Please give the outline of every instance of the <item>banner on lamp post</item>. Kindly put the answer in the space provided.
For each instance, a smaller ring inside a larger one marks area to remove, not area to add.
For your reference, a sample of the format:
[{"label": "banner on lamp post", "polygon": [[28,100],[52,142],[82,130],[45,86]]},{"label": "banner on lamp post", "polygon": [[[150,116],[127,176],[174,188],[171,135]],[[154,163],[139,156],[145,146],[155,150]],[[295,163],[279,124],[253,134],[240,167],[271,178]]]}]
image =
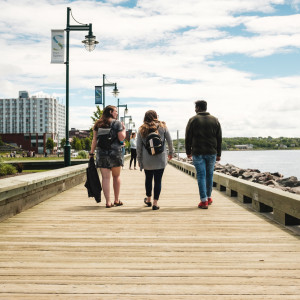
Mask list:
[{"label": "banner on lamp post", "polygon": [[58,64],[64,64],[64,30],[51,30],[51,63]]},{"label": "banner on lamp post", "polygon": [[95,86],[95,104],[102,104],[102,86]]}]

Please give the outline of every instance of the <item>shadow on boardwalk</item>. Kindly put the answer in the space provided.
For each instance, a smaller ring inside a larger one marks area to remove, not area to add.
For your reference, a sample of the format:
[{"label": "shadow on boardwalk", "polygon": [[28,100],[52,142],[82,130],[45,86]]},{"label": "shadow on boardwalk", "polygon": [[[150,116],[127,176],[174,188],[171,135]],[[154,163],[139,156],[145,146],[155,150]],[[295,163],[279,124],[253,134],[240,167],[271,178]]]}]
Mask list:
[{"label": "shadow on boardwalk", "polygon": [[56,196],[0,224],[0,299],[160,299],[300,299],[300,255],[299,238],[280,226],[236,203],[218,191],[213,192],[214,204],[207,210],[199,210],[197,206],[199,199],[196,180],[168,165],[164,176],[159,211],[154,211],[144,206],[144,174],[138,171],[125,169],[122,173],[122,183],[121,198],[125,206],[106,209],[103,201],[98,205],[92,198],[88,198],[86,190],[82,184]]}]

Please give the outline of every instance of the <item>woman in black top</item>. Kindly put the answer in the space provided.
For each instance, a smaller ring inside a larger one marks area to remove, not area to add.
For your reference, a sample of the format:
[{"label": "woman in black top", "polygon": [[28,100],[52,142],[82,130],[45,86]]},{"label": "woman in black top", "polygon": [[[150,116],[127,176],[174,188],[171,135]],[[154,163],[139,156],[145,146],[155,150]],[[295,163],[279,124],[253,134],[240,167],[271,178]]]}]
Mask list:
[{"label": "woman in black top", "polygon": [[[93,128],[93,138],[90,155],[93,156],[95,149],[97,149],[96,166],[99,167],[102,177],[102,186],[106,202],[106,207],[109,208],[115,205],[119,206],[124,204],[119,200],[120,186],[120,175],[122,163],[122,154],[120,141],[124,140],[126,136],[126,132],[124,124],[117,120],[118,115],[117,108],[110,105],[104,108],[102,116],[95,124]],[[113,185],[115,198],[114,203],[111,202],[110,197],[110,179],[111,173],[113,178]]]}]

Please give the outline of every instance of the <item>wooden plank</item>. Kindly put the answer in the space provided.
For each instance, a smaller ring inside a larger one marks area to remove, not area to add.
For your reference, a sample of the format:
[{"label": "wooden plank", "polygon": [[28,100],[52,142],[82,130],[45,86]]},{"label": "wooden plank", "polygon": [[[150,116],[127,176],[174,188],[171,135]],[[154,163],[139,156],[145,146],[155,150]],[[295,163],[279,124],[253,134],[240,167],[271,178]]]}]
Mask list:
[{"label": "wooden plank", "polygon": [[0,223],[0,299],[91,299],[190,299],[234,299],[300,299],[300,256],[299,237],[286,229],[218,191],[213,191],[214,204],[207,210],[197,209],[199,198],[196,180],[170,166],[165,170],[159,211],[154,211],[144,206],[144,174],[134,170],[128,170],[128,166],[122,172],[121,199],[125,206],[106,209],[103,202],[99,205],[92,199],[87,197],[87,193],[82,184],[58,195],[12,218]]}]

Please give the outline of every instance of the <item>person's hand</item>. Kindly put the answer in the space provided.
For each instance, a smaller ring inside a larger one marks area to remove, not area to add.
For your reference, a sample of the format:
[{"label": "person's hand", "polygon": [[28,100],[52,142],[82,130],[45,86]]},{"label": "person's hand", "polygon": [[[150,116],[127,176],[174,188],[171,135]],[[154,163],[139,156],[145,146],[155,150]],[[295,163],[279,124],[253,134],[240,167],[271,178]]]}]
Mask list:
[{"label": "person's hand", "polygon": [[218,155],[216,158],[216,161],[220,161],[221,159],[220,155],[219,157]]},{"label": "person's hand", "polygon": [[186,158],[192,159],[192,155],[190,154],[186,156],[188,157]]},{"label": "person's hand", "polygon": [[168,160],[171,160],[172,159],[172,155],[168,155]]},{"label": "person's hand", "polygon": [[121,122],[123,129],[124,131],[125,127],[124,122]]}]

